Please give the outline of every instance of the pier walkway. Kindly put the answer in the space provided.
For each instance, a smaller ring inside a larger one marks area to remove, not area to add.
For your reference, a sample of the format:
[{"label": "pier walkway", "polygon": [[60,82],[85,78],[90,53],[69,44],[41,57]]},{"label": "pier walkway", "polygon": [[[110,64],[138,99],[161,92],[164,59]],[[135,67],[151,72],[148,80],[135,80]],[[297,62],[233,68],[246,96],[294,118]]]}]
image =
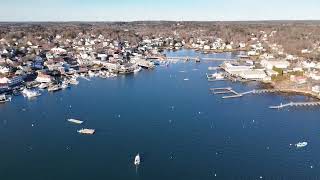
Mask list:
[{"label": "pier walkway", "polygon": [[230,87],[225,87],[227,88],[210,88],[210,91],[214,94],[234,94],[232,95],[224,96],[221,98],[225,99],[232,98],[236,98],[241,97],[248,94],[257,94],[274,93],[278,93],[283,91],[276,89],[261,89],[257,90],[255,89],[253,90],[240,93],[239,93],[235,91]]},{"label": "pier walkway", "polygon": [[281,103],[280,105],[276,106],[271,106],[268,108],[273,109],[280,109],[288,107],[305,107],[320,106],[320,102],[289,102],[291,103],[283,104]]},{"label": "pier walkway", "polygon": [[244,95],[237,93],[239,92],[234,91],[231,87],[227,87],[223,88],[210,88],[210,91],[214,94],[232,94],[230,95],[224,96],[221,98],[225,99],[232,98],[242,97]]}]

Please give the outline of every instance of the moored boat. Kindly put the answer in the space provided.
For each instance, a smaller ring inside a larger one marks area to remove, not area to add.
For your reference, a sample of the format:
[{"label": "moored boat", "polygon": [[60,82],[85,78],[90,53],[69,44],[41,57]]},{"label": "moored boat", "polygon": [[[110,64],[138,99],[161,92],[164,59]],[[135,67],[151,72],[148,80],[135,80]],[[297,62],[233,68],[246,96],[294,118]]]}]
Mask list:
[{"label": "moored boat", "polygon": [[0,97],[0,103],[3,103],[11,101],[11,96],[8,96],[4,94],[1,94]]},{"label": "moored boat", "polygon": [[91,135],[95,133],[95,130],[93,129],[81,129],[77,131],[78,133],[83,134]]},{"label": "moored boat", "polygon": [[78,82],[76,78],[71,78],[69,81],[70,84],[73,85],[78,85],[79,84],[79,80]]},{"label": "moored boat", "polygon": [[82,124],[83,122],[83,121],[75,119],[70,118],[72,119],[67,119],[67,121],[77,124]]},{"label": "moored boat", "polygon": [[30,90],[25,88],[22,92],[23,96],[29,98],[33,98],[41,95],[41,93],[37,91],[33,90]]},{"label": "moored boat", "polygon": [[298,148],[302,148],[307,146],[309,144],[306,142],[300,142],[294,145]]},{"label": "moored boat", "polygon": [[54,86],[50,86],[48,89],[49,92],[53,92],[58,91],[62,89],[60,85],[52,85]]},{"label": "moored boat", "polygon": [[37,87],[40,89],[46,89],[48,86],[48,84],[46,83],[42,83]]}]

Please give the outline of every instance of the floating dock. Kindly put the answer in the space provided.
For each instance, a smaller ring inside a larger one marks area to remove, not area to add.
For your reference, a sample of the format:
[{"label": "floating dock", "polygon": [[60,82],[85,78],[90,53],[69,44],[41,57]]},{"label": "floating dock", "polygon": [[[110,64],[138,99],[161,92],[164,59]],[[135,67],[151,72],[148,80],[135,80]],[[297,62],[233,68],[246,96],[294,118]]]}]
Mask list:
[{"label": "floating dock", "polygon": [[210,88],[210,91],[214,94],[233,94],[231,95],[224,96],[221,98],[225,99],[232,98],[242,97],[243,95],[235,91],[230,87],[227,87],[223,88]]}]

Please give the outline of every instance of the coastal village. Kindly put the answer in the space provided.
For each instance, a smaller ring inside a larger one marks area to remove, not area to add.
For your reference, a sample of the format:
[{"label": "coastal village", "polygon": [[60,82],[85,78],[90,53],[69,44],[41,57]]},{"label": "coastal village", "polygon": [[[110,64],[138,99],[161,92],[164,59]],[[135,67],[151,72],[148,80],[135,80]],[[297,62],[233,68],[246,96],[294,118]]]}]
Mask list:
[{"label": "coastal village", "polygon": [[[316,41],[311,49],[301,49],[299,54],[288,54],[281,44],[271,43],[268,39],[278,34],[277,30],[268,32],[262,30],[257,33],[251,33],[248,40],[235,42],[218,37],[213,39],[195,38],[183,39],[179,33],[175,33],[174,37],[152,36],[141,36],[139,43],[132,43],[126,40],[112,39],[101,34],[83,33],[76,34],[72,40],[60,34],[51,35],[49,39],[40,36],[29,38],[25,36],[9,39],[4,38],[0,39],[0,102],[4,103],[11,100],[12,95],[21,95],[30,98],[42,95],[39,89],[51,92],[62,90],[78,84],[78,78],[88,78],[92,77],[109,78],[133,73],[137,73],[143,69],[154,69],[157,65],[166,66],[170,63],[170,57],[166,57],[164,50],[194,49],[203,53],[242,52],[236,60],[226,60],[218,67],[212,67],[218,72],[208,75],[209,80],[229,78],[244,81],[258,81],[269,84],[275,89],[287,92],[303,93],[320,98],[320,63],[311,57],[320,54],[320,43]],[[177,59],[203,61],[198,57],[180,57]],[[124,32],[130,31],[124,28]]]}]

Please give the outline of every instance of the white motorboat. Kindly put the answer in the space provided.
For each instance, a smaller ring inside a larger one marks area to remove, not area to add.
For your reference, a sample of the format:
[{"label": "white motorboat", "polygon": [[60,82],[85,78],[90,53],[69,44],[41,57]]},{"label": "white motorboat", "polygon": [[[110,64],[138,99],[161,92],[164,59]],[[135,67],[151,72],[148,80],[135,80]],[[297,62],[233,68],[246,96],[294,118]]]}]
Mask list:
[{"label": "white motorboat", "polygon": [[138,166],[139,164],[140,166],[140,156],[138,153],[135,157],[134,161],[134,165]]},{"label": "white motorboat", "polygon": [[63,89],[65,89],[69,88],[69,84],[67,82],[63,82],[61,85],[62,90]]},{"label": "white motorboat", "polygon": [[307,146],[309,144],[306,142],[300,142],[294,145],[298,148],[302,148]]},{"label": "white motorboat", "polygon": [[224,77],[223,73],[215,73],[213,74],[207,74],[207,79],[208,79],[223,80],[224,78]]},{"label": "white motorboat", "polygon": [[42,83],[37,87],[40,89],[46,89],[48,86],[48,84],[46,83]]},{"label": "white motorboat", "polygon": [[79,80],[78,82],[76,78],[71,78],[69,82],[71,85],[78,85],[79,84]]},{"label": "white motorboat", "polygon": [[60,85],[54,85],[48,88],[49,93],[50,92],[58,91],[62,89]]},{"label": "white motorboat", "polygon": [[29,90],[25,88],[22,92],[23,96],[29,98],[33,98],[41,95],[42,94],[37,91],[31,90]]},{"label": "white motorboat", "polygon": [[83,134],[91,135],[95,133],[95,130],[93,129],[81,129],[77,131],[78,133]]},{"label": "white motorboat", "polygon": [[11,101],[11,96],[8,96],[4,94],[0,95],[0,103],[3,103]]},{"label": "white motorboat", "polygon": [[137,73],[141,71],[143,69],[139,66],[138,66],[134,69],[134,73]]},{"label": "white motorboat", "polygon": [[75,119],[67,119],[67,121],[77,124],[82,124],[83,122],[83,121]]}]

